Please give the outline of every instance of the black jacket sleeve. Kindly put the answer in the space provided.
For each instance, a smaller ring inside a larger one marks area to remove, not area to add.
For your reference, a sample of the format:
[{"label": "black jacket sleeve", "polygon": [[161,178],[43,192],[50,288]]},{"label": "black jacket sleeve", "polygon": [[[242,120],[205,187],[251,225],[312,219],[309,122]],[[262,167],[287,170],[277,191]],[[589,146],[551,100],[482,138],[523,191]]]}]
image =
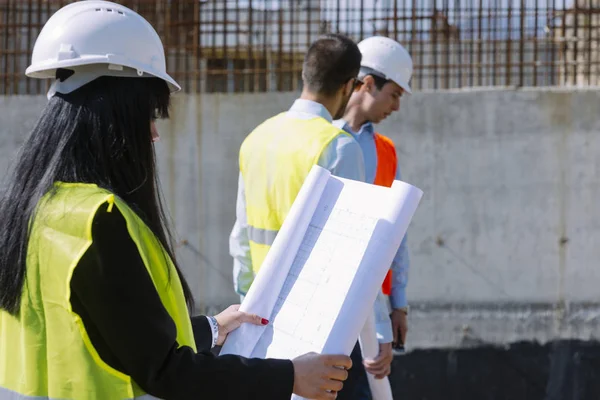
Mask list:
[{"label": "black jacket sleeve", "polygon": [[205,317],[194,317],[192,321],[198,352],[187,346],[180,347],[176,341],[176,328],[174,322],[162,304],[135,244],[128,234],[125,219],[115,207],[109,214],[104,206],[97,214],[93,224],[93,243],[78,264],[71,281],[71,301],[74,311],[80,316],[93,344],[103,361],[112,367],[128,375],[150,395],[167,399],[288,399],[292,395],[294,375],[293,365],[290,360],[250,359],[231,355],[216,357],[210,351],[212,336],[208,322]]}]

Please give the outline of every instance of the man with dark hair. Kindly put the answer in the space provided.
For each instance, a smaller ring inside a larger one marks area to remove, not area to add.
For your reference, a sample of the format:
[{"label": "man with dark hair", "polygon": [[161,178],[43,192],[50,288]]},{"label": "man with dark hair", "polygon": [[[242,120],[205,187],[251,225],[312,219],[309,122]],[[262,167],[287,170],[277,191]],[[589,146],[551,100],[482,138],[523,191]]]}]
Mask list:
[{"label": "man with dark hair", "polygon": [[[361,55],[359,51],[357,53],[357,45],[350,39],[344,36],[331,34],[327,35],[313,43],[306,54],[303,66],[302,77],[306,89],[313,93],[319,93],[325,96],[334,96],[339,91],[340,87],[352,79],[356,78],[358,73],[357,64],[360,65]],[[346,107],[340,107],[339,110],[343,112]]]},{"label": "man with dark hair", "polygon": [[[364,160],[361,148],[350,134],[332,124],[333,119],[341,118],[356,84],[362,58],[359,48],[351,39],[339,34],[329,34],[315,41],[308,50],[303,65],[302,77],[304,84],[302,93],[289,110],[269,119],[256,128],[245,140],[241,146],[239,159],[240,169],[237,203],[237,219],[230,237],[230,253],[234,259],[234,286],[238,294],[245,296],[311,168],[316,164],[327,169],[336,176],[361,181],[365,180]],[[391,338],[391,324],[385,303],[380,301],[375,304],[378,334]],[[357,381],[356,374],[361,373],[364,377],[364,367],[360,364],[353,367],[339,397],[353,393],[352,383]],[[357,344],[355,351],[360,351]]]},{"label": "man with dark hair", "polygon": [[[351,39],[339,34],[330,34],[320,38],[310,46],[305,57],[302,74],[304,84],[302,93],[289,110],[269,119],[257,127],[244,141],[240,150],[240,168],[237,203],[237,219],[230,238],[230,252],[234,259],[234,288],[242,297],[246,294],[294,200],[311,168],[316,164],[331,171],[336,176],[363,181],[365,177],[362,150],[350,134],[332,125],[333,119],[341,118],[356,83],[362,57],[357,46]],[[268,204],[278,204],[277,209],[270,209]],[[278,197],[276,201],[270,197]]]}]

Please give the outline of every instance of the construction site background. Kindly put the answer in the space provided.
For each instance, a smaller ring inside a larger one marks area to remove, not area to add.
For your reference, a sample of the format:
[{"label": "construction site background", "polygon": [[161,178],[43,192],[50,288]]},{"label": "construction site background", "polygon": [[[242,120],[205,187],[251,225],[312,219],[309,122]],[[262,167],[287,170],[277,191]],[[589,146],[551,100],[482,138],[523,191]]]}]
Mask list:
[{"label": "construction site background", "polygon": [[[600,0],[276,0],[123,0],[119,2],[142,14],[157,30],[166,49],[168,70],[187,92],[252,92],[297,91],[301,85],[302,58],[310,43],[323,33],[341,32],[357,40],[376,34],[388,36],[401,42],[413,56],[415,64],[413,87],[418,90],[489,86],[506,86],[510,87],[543,86],[597,85],[599,81]],[[71,1],[47,0],[0,0],[0,94],[38,94],[46,92],[47,83],[25,78],[23,73],[29,62],[32,49],[40,29],[52,13]]]},{"label": "construction site background", "polygon": [[[377,127],[396,142],[404,180],[423,189],[424,197],[407,234],[411,265],[408,295],[410,306],[407,354],[395,358],[391,380],[395,398],[440,400],[465,399],[564,399],[583,400],[600,398],[600,297],[600,206],[599,68],[600,0],[518,0],[257,1],[120,1],[141,13],[157,28],[167,50],[168,69],[186,91],[173,96],[171,119],[158,122],[161,140],[156,146],[162,187],[177,236],[177,255],[196,297],[197,311],[211,314],[239,300],[233,290],[232,260],[228,253],[228,236],[235,219],[239,145],[247,134],[262,121],[288,108],[301,90],[301,61],[309,43],[324,31],[343,32],[358,40],[376,33],[393,37],[406,46],[415,59],[414,94],[402,98],[401,110]],[[47,16],[67,2],[39,0],[0,0],[0,178],[5,175],[47,101],[45,93],[49,83],[23,77],[35,39]]]}]

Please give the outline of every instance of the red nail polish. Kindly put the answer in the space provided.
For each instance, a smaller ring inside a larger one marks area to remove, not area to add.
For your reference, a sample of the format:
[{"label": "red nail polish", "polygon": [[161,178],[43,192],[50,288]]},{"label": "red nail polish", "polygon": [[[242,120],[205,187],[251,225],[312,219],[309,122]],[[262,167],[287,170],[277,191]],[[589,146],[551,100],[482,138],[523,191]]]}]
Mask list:
[{"label": "red nail polish", "polygon": [[261,322],[263,325],[267,325],[269,322],[267,319],[263,318],[262,317]]}]

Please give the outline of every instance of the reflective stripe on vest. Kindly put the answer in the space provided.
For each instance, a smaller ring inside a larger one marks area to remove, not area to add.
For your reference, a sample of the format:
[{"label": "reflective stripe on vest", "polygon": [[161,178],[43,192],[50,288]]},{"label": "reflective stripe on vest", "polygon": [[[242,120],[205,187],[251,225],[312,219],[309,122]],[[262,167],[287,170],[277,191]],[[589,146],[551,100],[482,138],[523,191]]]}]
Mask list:
[{"label": "reflective stripe on vest", "polygon": [[47,399],[121,399],[150,398],[130,377],[106,364],[98,355],[79,316],[72,311],[70,300],[70,280],[81,258],[92,243],[92,224],[97,210],[106,203],[110,213],[116,206],[126,221],[129,234],[136,246],[163,305],[175,323],[177,344],[196,349],[190,320],[180,280],[172,262],[160,243],[145,223],[121,200],[111,193],[94,185],[57,183],[53,190],[40,201],[32,224],[27,253],[27,272],[19,313],[16,317],[0,309],[0,397]]},{"label": "reflective stripe on vest", "polygon": [[[377,155],[377,166],[374,184],[382,186],[391,187],[396,176],[397,164],[397,156],[394,144],[392,140],[378,133],[374,133],[374,137]],[[384,294],[389,295],[391,294],[392,281],[392,270],[390,269],[387,274],[382,285],[382,290]]]},{"label": "reflective stripe on vest", "polygon": [[252,262],[254,273],[258,272],[262,264],[310,169],[317,163],[323,151],[333,139],[340,135],[350,135],[319,116],[308,120],[288,117],[284,112],[259,125],[244,141],[240,150],[240,169],[244,182],[249,241]]},{"label": "reflective stripe on vest", "polygon": [[252,226],[248,226],[247,233],[248,231],[248,239],[258,244],[262,244],[271,246],[273,243],[278,232],[279,231],[273,230],[263,229]]}]

